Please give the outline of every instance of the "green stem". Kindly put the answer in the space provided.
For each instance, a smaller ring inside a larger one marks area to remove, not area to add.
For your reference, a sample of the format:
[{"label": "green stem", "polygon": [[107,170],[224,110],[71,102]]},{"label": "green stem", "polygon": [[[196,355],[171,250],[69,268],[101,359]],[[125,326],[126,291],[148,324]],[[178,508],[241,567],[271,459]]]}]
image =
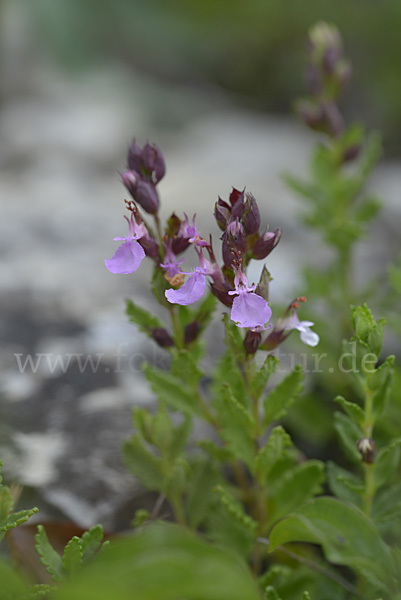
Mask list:
[{"label": "green stem", "polygon": [[171,306],[170,311],[171,318],[174,334],[176,346],[179,349],[183,349],[185,345],[184,343],[183,334],[181,327],[179,317],[174,306]]},{"label": "green stem", "polygon": [[160,257],[163,258],[164,256],[164,251],[163,240],[159,216],[157,214],[155,215],[154,216],[157,233],[159,245]]}]

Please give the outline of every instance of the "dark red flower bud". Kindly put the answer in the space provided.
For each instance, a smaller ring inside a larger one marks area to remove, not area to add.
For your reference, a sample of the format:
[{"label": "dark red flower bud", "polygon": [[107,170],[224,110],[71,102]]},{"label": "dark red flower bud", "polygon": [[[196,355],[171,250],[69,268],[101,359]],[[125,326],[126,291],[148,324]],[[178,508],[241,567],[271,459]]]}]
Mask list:
[{"label": "dark red flower bud", "polygon": [[215,296],[226,306],[231,308],[234,300],[235,296],[227,294],[229,291],[233,291],[233,286],[225,279],[222,281],[217,283],[214,282],[210,284],[211,290],[214,296]]},{"label": "dark red flower bud", "polygon": [[185,344],[188,344],[195,340],[200,332],[201,329],[200,324],[198,321],[193,321],[185,326],[184,333],[184,340]]},{"label": "dark red flower bud", "polygon": [[235,191],[235,202],[231,209],[231,219],[233,220],[238,219],[242,219],[244,212],[245,208],[244,197],[244,192],[239,192],[234,189],[230,196],[230,202],[233,201],[231,199]]},{"label": "dark red flower bud", "polygon": [[139,179],[137,174],[133,171],[129,170],[121,174],[122,181],[124,185],[127,189],[133,198],[135,199],[135,195]]},{"label": "dark red flower bud", "polygon": [[163,156],[159,148],[155,145],[151,145],[148,143],[143,147],[142,155],[143,165],[149,175],[151,176],[154,183],[158,183],[162,179],[165,174],[166,170],[165,163]]},{"label": "dark red flower bud", "polygon": [[175,255],[177,255],[181,253],[187,249],[190,244],[189,240],[190,239],[185,237],[179,236],[177,236],[172,239],[171,246],[172,250]]},{"label": "dark red flower bud", "polygon": [[142,170],[142,150],[140,146],[136,142],[135,137],[128,151],[128,155],[127,164],[129,169],[136,172],[136,173],[141,174]]},{"label": "dark red flower bud", "polygon": [[360,144],[355,144],[353,145],[348,147],[345,151],[343,155],[343,162],[350,162],[356,158],[357,158],[360,152],[361,148]]},{"label": "dark red flower bud", "polygon": [[145,254],[151,258],[158,258],[159,256],[159,246],[155,239],[149,235],[146,236],[139,239],[138,238],[138,243],[141,245],[145,252]]},{"label": "dark red flower bud", "polygon": [[229,200],[232,206],[234,206],[237,202],[238,200],[242,200],[243,202],[244,196],[244,190],[240,191],[234,188],[233,188],[231,194],[230,192]]},{"label": "dark red flower bud", "polygon": [[321,131],[325,131],[326,125],[323,108],[315,102],[308,99],[301,99],[296,101],[294,105],[295,110],[307,126],[314,130]]},{"label": "dark red flower bud", "polygon": [[230,219],[230,214],[231,210],[229,205],[224,201],[220,197],[215,205],[215,209],[214,214],[216,221],[221,230],[222,229],[224,232]]},{"label": "dark red flower bud", "polygon": [[263,259],[267,257],[279,242],[281,237],[281,231],[278,227],[274,232],[270,232],[266,231],[263,235],[259,237],[255,244],[253,248],[253,252],[254,258],[259,259]]},{"label": "dark red flower bud", "polygon": [[260,215],[257,203],[255,199],[252,194],[248,193],[246,195],[245,207],[244,214],[242,218],[242,222],[246,235],[251,235],[259,231],[260,223]]},{"label": "dark red flower bud", "polygon": [[375,444],[373,440],[368,438],[361,438],[357,443],[357,448],[360,453],[362,457],[362,462],[369,464],[373,464],[376,452],[376,448]]},{"label": "dark red flower bud", "polygon": [[159,200],[157,192],[155,188],[154,184],[143,180],[138,180],[136,188],[133,195],[134,200],[149,214],[155,214],[158,212],[159,204]]},{"label": "dark red flower bud", "polygon": [[163,348],[170,347],[174,345],[174,342],[167,330],[163,328],[153,328],[151,332],[152,337],[154,340],[159,346]]},{"label": "dark red flower bud", "polygon": [[247,332],[243,343],[246,351],[246,355],[255,354],[258,349],[261,342],[261,332],[256,332],[249,329]]}]

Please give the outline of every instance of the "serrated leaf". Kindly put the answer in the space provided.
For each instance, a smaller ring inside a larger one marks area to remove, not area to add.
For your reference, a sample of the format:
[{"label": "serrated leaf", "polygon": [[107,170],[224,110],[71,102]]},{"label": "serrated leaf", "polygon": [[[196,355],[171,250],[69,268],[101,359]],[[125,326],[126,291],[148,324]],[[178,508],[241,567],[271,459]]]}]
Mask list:
[{"label": "serrated leaf", "polygon": [[265,600],[281,600],[281,599],[274,587],[270,586],[268,586],[265,591]]},{"label": "serrated leaf", "polygon": [[282,426],[278,426],[273,428],[266,443],[259,451],[256,457],[255,464],[255,472],[257,473],[260,480],[266,479],[273,466],[280,460],[286,456],[287,452],[287,448],[291,447],[292,443],[291,438],[283,428]]},{"label": "serrated leaf", "polygon": [[81,569],[82,565],[82,558],[83,554],[80,537],[74,536],[69,541],[65,546],[63,555],[62,560],[62,565],[64,570],[68,576],[74,576]]},{"label": "serrated leaf", "polygon": [[272,355],[268,355],[265,360],[263,364],[257,373],[256,373],[251,382],[251,386],[252,390],[256,397],[258,397],[262,394],[271,375],[275,372],[279,365],[279,361],[276,357]]},{"label": "serrated leaf", "polygon": [[275,491],[271,504],[268,526],[271,526],[275,522],[296,509],[315,495],[321,493],[322,489],[322,484],[325,479],[324,463],[316,460],[309,460],[285,472],[281,481]]},{"label": "serrated leaf", "polygon": [[218,460],[223,463],[225,463],[230,460],[234,457],[232,450],[226,447],[219,446],[212,441],[207,439],[203,440],[197,441],[197,445],[201,447],[209,456]]},{"label": "serrated leaf", "polygon": [[360,406],[355,403],[347,401],[346,399],[341,396],[337,396],[334,401],[340,404],[344,410],[352,420],[360,425],[364,424],[365,416],[364,410]]},{"label": "serrated leaf", "polygon": [[149,312],[145,309],[136,304],[131,300],[127,300],[126,305],[126,313],[129,318],[129,320],[137,325],[141,331],[147,334],[150,334],[151,330],[155,328],[163,328],[165,327],[162,321],[157,317]]},{"label": "serrated leaf", "polygon": [[393,384],[394,372],[393,366],[395,358],[394,356],[389,356],[375,372],[369,380],[371,386],[375,386],[371,389],[377,389],[377,390],[373,397],[372,404],[372,411],[375,419],[376,418],[381,415],[386,405]]},{"label": "serrated leaf", "polygon": [[38,531],[35,535],[35,543],[36,541],[35,549],[40,557],[40,562],[45,566],[53,581],[60,582],[64,580],[65,575],[62,562],[62,557],[54,550],[49,541],[43,525],[38,525]]},{"label": "serrated leaf", "polygon": [[397,470],[400,460],[401,448],[401,438],[393,440],[384,448],[379,451],[375,459],[375,466],[373,475],[374,487],[377,490],[386,483],[390,484]]},{"label": "serrated leaf", "polygon": [[273,421],[285,415],[289,407],[299,395],[303,388],[303,376],[302,368],[299,364],[295,369],[280,382],[264,399],[264,414],[263,425],[265,426]]},{"label": "serrated leaf", "polygon": [[212,461],[204,459],[192,463],[191,466],[189,491],[186,503],[191,527],[196,528],[203,522],[214,499],[213,489],[217,484],[219,480],[219,475]]},{"label": "serrated leaf", "polygon": [[122,600],[135,597],[151,600],[204,599],[223,600],[260,600],[260,594],[256,583],[245,563],[232,553],[205,541],[186,528],[164,523],[155,523],[148,526],[136,535],[116,540],[74,579],[66,585],[61,586],[54,595],[54,600],[87,600],[91,598]]},{"label": "serrated leaf", "polygon": [[100,524],[94,526],[87,531],[82,534],[81,539],[81,544],[83,555],[83,561],[85,562],[91,558],[96,552],[100,547],[104,535],[103,528]]},{"label": "serrated leaf", "polygon": [[220,435],[228,445],[233,454],[239,459],[244,462],[252,469],[254,458],[254,448],[253,433],[254,423],[253,418],[246,408],[237,401],[231,389],[228,385],[224,385],[221,390],[220,398],[216,402],[216,407],[220,417],[221,429]]},{"label": "serrated leaf", "polygon": [[229,318],[227,313],[223,313],[223,322],[225,329],[225,342],[228,349],[232,352],[233,356],[242,361],[245,356],[245,349],[243,343],[243,339],[240,330]]},{"label": "serrated leaf", "polygon": [[364,492],[365,488],[360,479],[354,474],[340,467],[330,460],[326,464],[329,485],[331,490],[339,499],[351,502],[361,509],[362,506],[362,495]]},{"label": "serrated leaf", "polygon": [[373,500],[373,517],[376,522],[384,522],[389,521],[394,522],[394,518],[401,518],[401,483],[389,487],[382,488],[375,496]]},{"label": "serrated leaf", "polygon": [[233,354],[229,351],[227,351],[218,362],[217,367],[213,373],[212,385],[213,395],[218,398],[220,394],[223,385],[228,385],[238,402],[239,402],[247,406],[249,393],[235,358]]},{"label": "serrated leaf", "polygon": [[0,482],[0,531],[2,530],[2,526],[3,522],[5,522],[8,517],[14,506],[14,501],[10,489],[6,486],[2,486]]},{"label": "serrated leaf", "polygon": [[351,457],[355,463],[361,463],[361,456],[356,446],[358,441],[363,437],[363,433],[359,426],[346,415],[342,413],[336,412],[334,415],[334,427],[338,434],[345,450],[350,459]]},{"label": "serrated leaf", "polygon": [[221,486],[216,486],[215,491],[219,496],[221,503],[229,514],[234,519],[242,526],[247,529],[254,535],[257,530],[258,524],[253,518],[246,514],[244,510],[243,505],[236,501],[232,495],[226,489]]},{"label": "serrated leaf", "polygon": [[394,574],[391,571],[391,562],[389,549],[383,541],[371,520],[354,506],[329,497],[321,497],[311,501],[302,507],[294,514],[279,522],[273,529],[270,536],[270,552],[274,551],[278,546],[290,542],[307,542],[321,544],[326,558],[334,564],[345,565],[352,568],[364,577],[369,573],[376,578],[377,582],[385,586]]},{"label": "serrated leaf", "polygon": [[162,466],[161,459],[155,456],[147,449],[138,435],[134,435],[131,439],[123,443],[123,453],[125,461],[128,467],[139,480],[150,490],[159,491],[163,491],[165,481],[164,472]]},{"label": "serrated leaf", "polygon": [[201,414],[194,395],[193,390],[182,381],[170,373],[150,366],[145,364],[144,373],[147,379],[150,383],[153,391],[161,402],[166,402],[172,408],[183,412],[190,415],[194,413]]},{"label": "serrated leaf", "polygon": [[38,512],[38,508],[34,507],[35,508],[19,511],[8,515],[6,519],[0,523],[0,533],[2,534],[6,532],[11,529],[23,524],[34,514]]},{"label": "serrated leaf", "polygon": [[187,350],[173,350],[173,353],[171,367],[171,373],[178,379],[183,381],[193,390],[197,389],[199,381],[203,374],[196,362],[192,353]]}]

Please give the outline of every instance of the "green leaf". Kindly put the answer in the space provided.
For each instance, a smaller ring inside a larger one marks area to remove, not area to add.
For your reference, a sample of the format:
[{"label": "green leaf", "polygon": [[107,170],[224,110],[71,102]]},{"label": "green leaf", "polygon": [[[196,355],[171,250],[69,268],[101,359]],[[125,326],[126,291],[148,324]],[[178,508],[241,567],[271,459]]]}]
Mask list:
[{"label": "green leaf", "polygon": [[231,551],[226,551],[207,542],[185,528],[165,523],[155,523],[148,526],[138,534],[114,541],[69,583],[59,588],[52,596],[55,600],[86,600],[91,599],[104,600],[112,598],[116,600],[126,600],[134,597],[140,600],[175,600],[183,598],[190,600],[200,599],[217,600],[261,600],[258,587],[248,567]]},{"label": "green leaf", "polygon": [[311,460],[296,466],[284,473],[281,481],[274,494],[274,498],[271,501],[270,513],[268,523],[269,526],[291,512],[296,509],[317,494],[321,493],[322,489],[322,484],[325,479],[324,463],[316,460]]},{"label": "green leaf", "polygon": [[65,545],[64,552],[62,559],[62,565],[64,570],[69,576],[73,576],[81,569],[82,565],[83,552],[82,551],[81,541],[79,537],[75,536]]},{"label": "green leaf", "polygon": [[214,491],[219,495],[220,501],[222,505],[234,520],[246,529],[247,529],[254,535],[256,532],[258,527],[258,523],[251,517],[245,513],[243,505],[234,499],[234,498],[229,491],[221,486],[217,486]]},{"label": "green leaf", "polygon": [[365,487],[360,479],[354,474],[340,467],[331,461],[328,461],[326,466],[329,485],[331,490],[339,499],[351,502],[361,509],[362,506],[362,495],[365,491]]},{"label": "green leaf", "polygon": [[193,355],[189,350],[173,350],[171,369],[171,373],[178,379],[186,383],[188,387],[195,391],[197,390],[200,379],[203,374],[197,365]]},{"label": "green leaf", "polygon": [[377,389],[372,401],[373,414],[375,418],[381,415],[386,405],[392,387],[394,376],[394,371],[393,366],[395,358],[394,356],[389,356],[375,372],[372,377],[368,379],[371,389]]},{"label": "green leaf", "polygon": [[265,426],[275,420],[276,420],[286,414],[287,410],[299,395],[304,387],[302,386],[304,376],[302,371],[302,367],[299,364],[295,369],[280,382],[264,399],[264,413],[263,425]]},{"label": "green leaf", "polygon": [[38,525],[38,531],[34,538],[36,543],[35,548],[40,557],[40,562],[45,566],[53,581],[59,582],[64,580],[65,574],[63,567],[63,562],[61,556],[54,550],[49,541],[44,528],[42,525]]},{"label": "green leaf", "polygon": [[389,521],[393,524],[395,519],[401,517],[401,482],[389,487],[382,488],[375,496],[373,500],[373,517],[376,522],[385,522]]},{"label": "green leaf", "polygon": [[258,452],[255,463],[255,470],[258,475],[260,480],[266,479],[271,470],[277,462],[286,456],[287,452],[287,448],[291,447],[292,443],[290,437],[281,425],[273,428],[265,445]]},{"label": "green leaf", "polygon": [[383,485],[391,483],[392,480],[397,471],[400,460],[400,456],[401,452],[400,448],[401,444],[401,438],[398,438],[391,441],[386,447],[381,449],[377,454],[374,464],[375,466],[373,474],[374,487],[376,491]]},{"label": "green leaf", "polygon": [[104,535],[102,526],[99,524],[94,526],[87,531],[82,534],[81,539],[81,544],[83,555],[83,561],[85,562],[91,558],[96,552],[100,547]]},{"label": "green leaf", "polygon": [[334,415],[334,427],[339,436],[343,446],[349,457],[356,463],[361,463],[361,456],[356,446],[357,442],[363,437],[363,433],[359,426],[346,415],[342,413],[336,412]]},{"label": "green leaf", "polygon": [[394,574],[391,570],[391,563],[389,549],[383,541],[373,523],[358,508],[329,497],[320,497],[309,502],[292,515],[278,523],[273,529],[270,536],[270,546],[269,551],[273,551],[282,544],[290,542],[307,542],[321,544],[326,557],[331,563],[348,566],[366,578],[368,572],[377,579],[378,584],[386,585]]},{"label": "green leaf", "polygon": [[186,504],[191,526],[191,527],[196,528],[202,523],[207,515],[214,498],[213,490],[220,479],[216,467],[212,461],[205,459],[201,459],[192,463],[189,477],[190,483]]},{"label": "green leaf", "polygon": [[129,318],[129,320],[137,325],[141,331],[149,335],[154,328],[163,328],[165,327],[162,321],[157,317],[149,312],[145,309],[136,304],[132,300],[127,300],[126,305],[126,313]]},{"label": "green leaf", "polygon": [[193,413],[202,414],[198,406],[192,389],[181,380],[170,373],[150,366],[145,364],[144,373],[151,385],[152,389],[160,401],[165,402],[172,408],[180,411],[186,414],[192,415]]},{"label": "green leaf", "polygon": [[2,559],[0,559],[0,578],[1,586],[0,597],[5,600],[11,600],[18,599],[25,600],[25,598],[29,598],[29,591],[23,579],[17,570],[11,566],[7,561],[7,563]]},{"label": "green leaf", "polygon": [[376,360],[378,360],[383,340],[385,320],[381,319],[375,321],[374,316],[365,303],[361,306],[353,307],[351,311],[351,317],[353,328],[355,332],[354,339],[360,340],[367,348],[369,353],[371,353],[377,357]]},{"label": "green leaf", "polygon": [[223,321],[225,329],[225,342],[227,347],[232,353],[235,358],[242,362],[245,357],[245,349],[243,343],[243,339],[241,333],[240,328],[235,325],[229,318],[228,314],[224,312],[223,317]]},{"label": "green leaf", "polygon": [[218,362],[217,366],[213,373],[212,385],[213,395],[214,397],[219,398],[221,391],[222,385],[228,385],[238,402],[247,407],[248,403],[249,393],[235,358],[233,354],[228,350],[221,358]]},{"label": "green leaf", "polygon": [[219,420],[221,424],[221,436],[228,445],[229,448],[236,457],[244,462],[252,469],[254,458],[254,445],[253,436],[254,422],[253,418],[246,408],[236,399],[231,389],[228,385],[224,385],[221,390],[220,398],[216,402],[216,406],[219,416]]},{"label": "green leaf", "polygon": [[159,491],[163,491],[165,482],[165,475],[162,466],[161,459],[155,456],[147,449],[138,435],[134,435],[131,439],[123,443],[123,453],[125,461],[128,467],[137,478],[150,490]]},{"label": "green leaf", "polygon": [[256,397],[258,397],[262,394],[271,375],[275,372],[279,365],[279,361],[276,357],[272,355],[268,355],[259,371],[256,373],[251,382],[251,386],[252,390]]},{"label": "green leaf", "polygon": [[335,402],[339,403],[351,419],[359,425],[363,424],[365,419],[365,415],[364,411],[360,406],[355,403],[348,401],[341,396],[337,396],[334,400]]},{"label": "green leaf", "polygon": [[303,594],[302,599],[303,600],[311,600],[309,592],[305,591]]},{"label": "green leaf", "polygon": [[281,599],[276,590],[272,586],[268,586],[265,591],[265,600],[281,600]]}]

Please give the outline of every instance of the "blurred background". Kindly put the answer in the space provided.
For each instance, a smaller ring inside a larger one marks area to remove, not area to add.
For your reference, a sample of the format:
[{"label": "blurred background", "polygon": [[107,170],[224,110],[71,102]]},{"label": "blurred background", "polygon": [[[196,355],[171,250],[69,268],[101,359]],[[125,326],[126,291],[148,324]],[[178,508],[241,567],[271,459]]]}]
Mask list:
[{"label": "blurred background", "polygon": [[[0,327],[0,452],[8,478],[21,483],[46,515],[68,517],[84,527],[101,520],[109,529],[122,526],[144,499],[119,459],[121,441],[131,433],[130,411],[133,403],[150,403],[152,396],[140,373],[141,360],[162,361],[162,355],[125,320],[124,298],[150,304],[149,271],[145,263],[133,277],[110,275],[103,262],[116,251],[112,237],[125,235],[123,200],[126,195],[116,171],[123,169],[130,140],[157,142],[167,161],[167,176],[160,185],[164,218],[173,210],[198,214],[202,232],[218,234],[211,215],[218,195],[227,198],[232,186],[253,191],[271,228],[282,227],[284,234],[278,250],[269,259],[274,300],[284,306],[298,292],[300,264],[319,264],[326,256],[315,235],[299,228],[299,202],[279,178],[283,170],[299,174],[306,169],[315,138],[291,115],[292,100],[305,93],[306,39],[309,27],[321,19],[336,24],[343,35],[347,55],[353,63],[354,75],[343,106],[349,121],[358,120],[383,133],[384,157],[371,185],[382,198],[384,207],[375,233],[360,251],[361,269],[380,268],[399,247],[401,122],[401,3],[397,0],[286,0],[201,0],[112,0],[0,0],[0,248],[1,252]],[[100,357],[96,369],[81,369],[73,356],[67,370],[45,357],[76,355]],[[24,362],[28,354],[46,356],[32,368],[21,369],[15,354]],[[116,357],[122,360],[123,368],[116,369]]]}]

